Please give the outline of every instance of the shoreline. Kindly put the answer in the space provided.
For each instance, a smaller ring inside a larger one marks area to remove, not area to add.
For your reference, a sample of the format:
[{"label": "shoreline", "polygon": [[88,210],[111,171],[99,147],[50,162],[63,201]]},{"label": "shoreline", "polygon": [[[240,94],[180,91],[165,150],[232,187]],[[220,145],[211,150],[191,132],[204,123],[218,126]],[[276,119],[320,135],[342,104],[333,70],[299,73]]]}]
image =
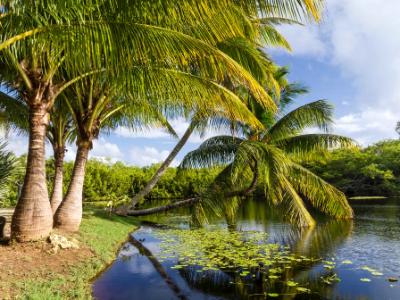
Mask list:
[{"label": "shoreline", "polygon": [[92,299],[92,283],[106,269],[111,265],[116,258],[116,254],[130,233],[139,228],[137,219],[110,215],[106,211],[96,210],[86,210],[84,214],[79,234],[63,234],[69,238],[76,238],[79,242],[79,249],[72,249],[60,250],[56,253],[51,253],[50,244],[45,241],[23,244],[0,245],[0,265],[2,269],[0,276],[0,293],[4,299]]}]

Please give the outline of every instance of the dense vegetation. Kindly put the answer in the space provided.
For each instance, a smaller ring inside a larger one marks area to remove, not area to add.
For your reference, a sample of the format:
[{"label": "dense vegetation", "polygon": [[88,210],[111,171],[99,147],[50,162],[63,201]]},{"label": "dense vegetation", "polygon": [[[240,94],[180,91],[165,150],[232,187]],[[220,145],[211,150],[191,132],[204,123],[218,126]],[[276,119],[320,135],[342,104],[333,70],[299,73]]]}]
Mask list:
[{"label": "dense vegetation", "polygon": [[[387,140],[362,149],[357,148],[337,150],[331,152],[319,158],[304,163],[308,168],[343,192],[349,197],[356,196],[400,196],[400,140]],[[159,165],[155,164],[151,166],[142,168],[133,166],[129,166],[119,162],[113,164],[92,159],[88,163],[84,184],[84,203],[99,206],[105,206],[110,201],[117,203],[121,201],[127,201],[145,185]],[[177,175],[177,168],[169,168],[152,191],[146,198],[150,199],[171,198],[184,198],[198,195],[212,182],[219,172],[220,168],[208,169],[191,169]],[[6,193],[0,200],[0,207],[15,206],[18,190],[23,181],[23,168],[26,161],[26,156],[18,157],[18,163],[15,171],[7,184]],[[65,175],[64,190],[66,190],[70,179],[73,166],[73,162],[66,162],[65,167]],[[47,176],[50,188],[54,174],[53,159],[49,159],[46,164]],[[264,189],[260,186],[260,196]]]},{"label": "dense vegetation", "polygon": [[[127,201],[142,188],[154,173],[159,165],[155,164],[151,166],[142,168],[134,166],[128,166],[121,162],[113,163],[103,162],[92,158],[88,163],[86,173],[84,184],[84,205],[106,206],[110,200],[114,205],[123,201]],[[219,171],[219,169],[204,169],[192,170],[181,174],[177,174],[177,168],[169,168],[155,187],[146,198],[149,199],[174,198],[184,198],[193,196],[198,194],[211,183]],[[23,168],[26,162],[26,156],[22,156],[18,158],[18,165],[17,170],[8,181],[8,186],[6,194],[0,200],[0,207],[4,207],[15,206],[18,192],[23,182]],[[46,170],[48,185],[51,188],[54,175],[54,167],[53,158],[46,161]],[[71,177],[73,166],[73,162],[67,162],[65,165],[65,171],[64,192],[67,188]]]},{"label": "dense vegetation", "polygon": [[396,196],[400,195],[400,140],[388,140],[379,142],[363,149],[356,149],[337,150],[330,153],[325,157],[320,158],[307,163],[308,167],[327,181],[335,186],[345,193],[348,197],[357,196]]},{"label": "dense vegetation", "polygon": [[[165,127],[173,135],[177,135],[168,123],[171,118],[197,116],[207,125],[210,116],[243,122],[255,128],[263,127],[244,103],[246,93],[267,112],[274,113],[277,105],[271,97],[271,93],[280,93],[280,84],[271,76],[276,66],[262,50],[267,46],[278,46],[290,50],[290,45],[277,30],[276,25],[320,21],[323,0],[253,1],[219,0],[173,1],[77,0],[68,2],[57,0],[35,1],[1,0],[0,61],[0,112],[7,112],[6,126],[28,133],[29,142],[25,174],[12,220],[11,238],[20,242],[38,240],[48,237],[53,228],[71,232],[78,231],[82,218],[82,204],[86,165],[90,150],[101,132],[110,131],[119,126],[127,126],[137,131],[145,127]],[[63,158],[67,141],[77,143],[76,158],[67,190],[63,196]],[[54,192],[49,195],[46,169],[45,140],[52,145],[55,159]]]}]

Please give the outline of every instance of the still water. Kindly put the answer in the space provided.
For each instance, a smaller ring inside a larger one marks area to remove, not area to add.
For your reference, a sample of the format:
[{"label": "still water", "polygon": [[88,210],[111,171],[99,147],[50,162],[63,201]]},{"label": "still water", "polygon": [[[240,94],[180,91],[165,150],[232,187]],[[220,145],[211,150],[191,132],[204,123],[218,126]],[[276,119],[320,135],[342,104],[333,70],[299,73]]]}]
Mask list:
[{"label": "still water", "polygon": [[[244,202],[238,213],[235,225],[228,228],[238,231],[258,231],[267,233],[267,243],[277,243],[290,247],[290,251],[299,255],[321,259],[307,265],[295,268],[286,275],[286,279],[300,284],[312,292],[300,293],[287,288],[284,284],[266,284],[264,278],[254,277],[244,278],[231,271],[214,270],[203,272],[196,271],[196,266],[189,266],[179,269],[172,268],[179,262],[179,256],[160,261],[160,239],[158,233],[168,234],[169,229],[150,226],[146,223],[138,230],[131,235],[135,238],[122,246],[114,263],[97,277],[93,285],[93,294],[96,299],[104,300],[153,299],[326,299],[359,299],[400,300],[400,282],[389,282],[389,278],[400,278],[400,199],[390,199],[365,202],[356,202],[352,204],[356,217],[354,221],[340,221],[321,219],[314,229],[300,230],[280,220],[278,216],[270,213],[271,211],[263,201],[251,200]],[[182,228],[189,228],[185,210],[178,213],[151,217],[150,221]],[[226,227],[222,220],[213,220],[214,225]],[[326,261],[334,262],[335,268],[328,268]],[[326,282],[332,276],[339,279]]]}]

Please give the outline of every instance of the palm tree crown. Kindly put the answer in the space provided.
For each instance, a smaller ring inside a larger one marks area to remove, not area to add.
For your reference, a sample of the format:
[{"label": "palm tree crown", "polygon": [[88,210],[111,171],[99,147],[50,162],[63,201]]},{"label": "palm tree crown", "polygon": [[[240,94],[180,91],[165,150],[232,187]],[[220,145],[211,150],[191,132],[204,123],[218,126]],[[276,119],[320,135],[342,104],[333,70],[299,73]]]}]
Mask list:
[{"label": "palm tree crown", "polygon": [[[209,139],[202,143],[198,149],[187,154],[181,164],[181,168],[209,167],[219,165],[226,167],[217,178],[213,188],[223,186],[224,195],[231,195],[225,191],[239,187],[244,188],[251,178],[262,181],[267,201],[286,208],[286,216],[293,222],[301,226],[312,226],[315,222],[306,207],[304,200],[310,205],[331,216],[339,218],[350,218],[354,215],[343,193],[338,190],[305,168],[299,163],[299,159],[304,159],[317,152],[340,147],[350,147],[354,145],[352,139],[328,133],[332,120],[333,107],[326,100],[320,100],[306,104],[295,109],[286,114],[281,113],[294,94],[303,93],[304,89],[289,84],[281,94],[287,98],[273,119],[250,100],[249,104],[255,114],[266,127],[262,130],[255,130],[245,124],[234,124],[241,133],[240,137],[228,136],[217,136]],[[212,210],[222,213],[226,206],[223,201],[216,201],[215,197],[206,196],[201,205],[206,206],[212,206]],[[304,134],[304,130],[313,127],[321,129],[325,133],[309,134]]]}]

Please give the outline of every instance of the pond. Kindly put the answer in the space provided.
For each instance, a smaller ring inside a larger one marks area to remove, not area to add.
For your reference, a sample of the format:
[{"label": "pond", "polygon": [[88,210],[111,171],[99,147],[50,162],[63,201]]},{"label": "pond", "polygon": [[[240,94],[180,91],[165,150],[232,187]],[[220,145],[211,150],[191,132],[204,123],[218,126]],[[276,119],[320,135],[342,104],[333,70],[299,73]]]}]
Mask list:
[{"label": "pond", "polygon": [[[396,199],[363,202],[357,200],[352,203],[356,217],[353,221],[340,221],[320,219],[317,226],[312,229],[299,229],[279,220],[271,211],[264,201],[256,200],[249,200],[243,203],[238,212],[235,223],[228,226],[221,220],[214,220],[203,230],[189,229],[187,212],[182,211],[150,217],[146,219],[166,226],[154,226],[144,221],[141,228],[132,234],[132,238],[122,246],[114,263],[97,277],[93,285],[93,294],[96,299],[104,300],[119,299],[301,299],[400,299],[400,283],[392,280],[400,278],[400,201]],[[212,243],[216,241],[220,244],[214,247]],[[180,244],[186,243],[187,249]],[[246,254],[252,253],[251,259]],[[270,255],[267,259],[263,255]]]}]

